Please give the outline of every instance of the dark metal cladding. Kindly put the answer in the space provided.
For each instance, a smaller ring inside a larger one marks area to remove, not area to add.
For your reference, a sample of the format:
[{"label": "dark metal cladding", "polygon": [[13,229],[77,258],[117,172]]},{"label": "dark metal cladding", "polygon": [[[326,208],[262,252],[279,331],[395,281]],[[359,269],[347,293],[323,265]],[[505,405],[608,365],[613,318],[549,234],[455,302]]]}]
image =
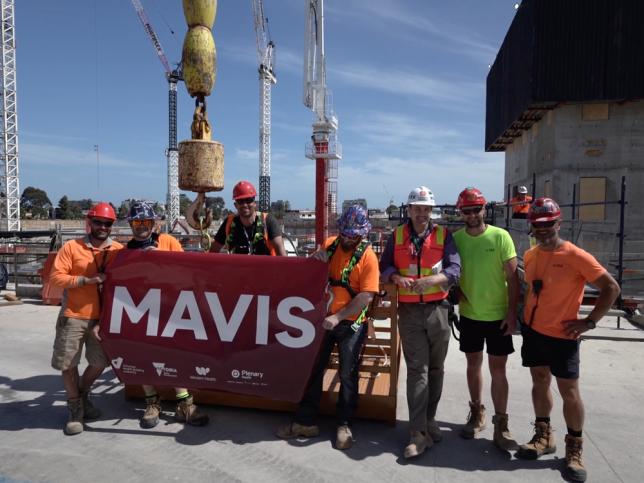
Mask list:
[{"label": "dark metal cladding", "polygon": [[644,29],[641,24],[644,17],[644,0],[523,0],[508,31],[487,78],[486,119],[486,131],[485,142],[487,151],[501,151],[548,110],[562,102],[619,101],[644,98]]}]

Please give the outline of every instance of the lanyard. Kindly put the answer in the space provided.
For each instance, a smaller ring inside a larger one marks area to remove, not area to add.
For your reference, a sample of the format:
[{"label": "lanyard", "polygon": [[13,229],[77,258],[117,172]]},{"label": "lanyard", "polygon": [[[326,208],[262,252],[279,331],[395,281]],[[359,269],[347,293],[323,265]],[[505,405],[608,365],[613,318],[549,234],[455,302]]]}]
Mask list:
[{"label": "lanyard", "polygon": [[[253,255],[254,251],[254,246],[248,234],[246,226],[242,225],[241,223],[242,230],[248,243],[249,248],[248,255]],[[255,230],[256,225],[256,220],[250,227],[253,231],[253,240],[256,229]]]}]

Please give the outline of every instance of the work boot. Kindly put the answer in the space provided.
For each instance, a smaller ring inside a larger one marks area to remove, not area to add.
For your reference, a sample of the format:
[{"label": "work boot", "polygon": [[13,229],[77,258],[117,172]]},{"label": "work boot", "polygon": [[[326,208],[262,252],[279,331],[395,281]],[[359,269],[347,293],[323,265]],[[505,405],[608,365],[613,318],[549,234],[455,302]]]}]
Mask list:
[{"label": "work boot", "polygon": [[79,389],[80,395],[83,405],[84,420],[89,421],[97,419],[101,416],[101,411],[92,404],[90,397],[90,390],[85,390]]},{"label": "work boot", "polygon": [[427,426],[427,435],[431,438],[434,443],[439,443],[442,439],[442,431],[434,419],[428,421]]},{"label": "work boot", "polygon": [[67,400],[67,405],[69,413],[69,417],[64,429],[64,433],[67,435],[74,435],[83,432],[83,406],[81,397]]},{"label": "work boot", "polygon": [[508,414],[500,414],[496,413],[493,417],[492,421],[494,426],[494,431],[493,440],[495,445],[500,449],[504,451],[513,451],[518,449],[518,445],[512,436],[508,428]]},{"label": "work boot", "polygon": [[342,425],[337,428],[336,441],[336,449],[345,450],[351,448],[353,441],[352,433],[348,425]]},{"label": "work boot", "polygon": [[160,397],[157,395],[145,397],[146,405],[145,411],[140,421],[140,426],[147,429],[155,427],[159,422],[159,418],[161,410]]},{"label": "work boot", "polygon": [[486,428],[486,421],[485,408],[483,404],[477,404],[469,402],[470,410],[466,424],[463,427],[460,434],[464,439],[472,439],[481,431]]},{"label": "work boot", "polygon": [[566,448],[566,465],[565,474],[570,480],[584,482],[587,477],[587,473],[584,467],[582,459],[583,441],[583,437],[575,437],[568,434],[565,436]]},{"label": "work boot", "polygon": [[515,455],[519,458],[533,460],[545,454],[550,454],[556,452],[556,446],[552,429],[549,423],[541,422],[534,422],[535,433],[531,440],[527,443],[519,446],[519,448]]},{"label": "work boot", "polygon": [[296,422],[292,422],[288,424],[279,427],[276,433],[277,436],[282,439],[289,439],[303,437],[307,438],[316,437],[319,435],[319,427],[316,425],[302,425]]},{"label": "work boot", "polygon": [[408,459],[414,457],[418,456],[433,445],[433,439],[422,432],[418,431],[411,431],[411,435],[409,443],[404,450],[404,458]]},{"label": "work boot", "polygon": [[191,395],[177,403],[175,418],[179,421],[195,426],[205,426],[209,421],[209,415],[199,411],[197,407],[193,402],[193,397]]}]

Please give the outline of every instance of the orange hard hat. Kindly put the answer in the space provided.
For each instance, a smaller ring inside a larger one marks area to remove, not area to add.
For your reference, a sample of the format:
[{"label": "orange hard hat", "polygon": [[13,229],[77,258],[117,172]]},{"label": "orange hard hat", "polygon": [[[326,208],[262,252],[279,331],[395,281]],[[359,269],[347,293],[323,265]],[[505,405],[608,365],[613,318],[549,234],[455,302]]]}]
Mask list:
[{"label": "orange hard hat", "polygon": [[552,198],[542,197],[533,202],[529,209],[528,216],[528,220],[531,222],[546,222],[561,219],[561,211],[559,206]]},{"label": "orange hard hat", "polygon": [[233,200],[243,199],[248,198],[256,197],[257,193],[255,188],[252,183],[248,181],[242,180],[235,185],[233,189]]},{"label": "orange hard hat", "polygon": [[116,219],[116,214],[114,210],[110,204],[105,202],[101,202],[93,206],[88,212],[86,217],[91,218],[98,217],[108,219],[115,221]]},{"label": "orange hard hat", "polygon": [[483,206],[486,204],[486,200],[481,191],[476,188],[472,187],[467,187],[459,194],[458,199],[456,205],[458,209],[471,206]]}]

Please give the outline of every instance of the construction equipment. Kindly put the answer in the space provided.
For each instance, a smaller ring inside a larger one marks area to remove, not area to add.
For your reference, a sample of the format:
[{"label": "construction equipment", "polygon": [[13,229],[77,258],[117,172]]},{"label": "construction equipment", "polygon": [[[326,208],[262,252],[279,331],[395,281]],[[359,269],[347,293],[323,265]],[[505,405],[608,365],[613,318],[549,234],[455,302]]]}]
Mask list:
[{"label": "construction equipment", "polygon": [[270,33],[268,29],[268,21],[264,14],[263,5],[263,0],[252,0],[257,47],[259,80],[259,207],[261,212],[268,212],[270,208],[271,145],[271,85],[278,83],[274,71],[274,53],[275,45],[270,38]]},{"label": "construction equipment", "polygon": [[316,159],[316,244],[321,245],[328,235],[328,220],[337,213],[337,160],[341,159],[341,146],[337,141],[338,120],[333,111],[331,93],[327,90],[324,45],[324,23],[323,0],[305,0],[306,17],[305,22],[304,83],[304,105],[314,112],[313,132],[310,143],[306,144],[305,153],[307,158]]},{"label": "construction equipment", "polygon": [[15,40],[14,0],[1,0],[0,7],[0,16],[2,35],[0,42],[0,57],[2,61],[0,67],[1,84],[0,89],[0,123],[0,157],[2,164],[0,175],[0,231],[20,231],[20,199],[17,112],[16,85]]},{"label": "construction equipment", "polygon": [[174,225],[179,216],[180,208],[178,180],[178,162],[179,158],[177,144],[177,82],[184,80],[180,64],[175,70],[171,68],[160,42],[144,10],[140,0],[131,0],[131,1],[142,24],[151,41],[160,60],[163,65],[168,83],[168,92],[169,112],[168,119],[169,123],[168,146],[166,151],[167,163],[167,173],[166,226],[169,233]]}]

